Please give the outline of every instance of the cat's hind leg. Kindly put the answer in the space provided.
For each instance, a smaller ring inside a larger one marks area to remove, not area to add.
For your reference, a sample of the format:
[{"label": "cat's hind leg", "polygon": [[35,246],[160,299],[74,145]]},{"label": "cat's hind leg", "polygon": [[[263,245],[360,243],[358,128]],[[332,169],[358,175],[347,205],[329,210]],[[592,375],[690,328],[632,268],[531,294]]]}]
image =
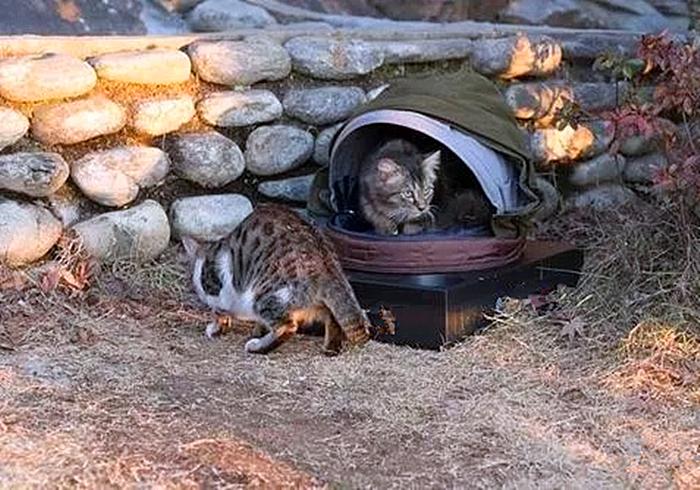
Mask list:
[{"label": "cat's hind leg", "polygon": [[325,324],[325,333],[322,351],[325,355],[334,356],[341,352],[344,336],[343,331],[339,325],[330,314]]},{"label": "cat's hind leg", "polygon": [[295,334],[300,324],[293,315],[289,315],[272,328],[270,332],[261,337],[248,340],[245,345],[245,351],[249,353],[264,354],[269,353],[284,343]]}]

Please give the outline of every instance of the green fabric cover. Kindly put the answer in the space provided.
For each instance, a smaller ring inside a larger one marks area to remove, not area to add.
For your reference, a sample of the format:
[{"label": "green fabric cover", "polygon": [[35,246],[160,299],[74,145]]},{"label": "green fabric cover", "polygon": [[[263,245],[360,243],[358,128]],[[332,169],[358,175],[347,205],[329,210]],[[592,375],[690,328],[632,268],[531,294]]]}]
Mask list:
[{"label": "green fabric cover", "polygon": [[514,116],[495,84],[479,74],[466,70],[454,74],[425,76],[401,79],[394,82],[374,100],[363,106],[352,115],[350,119],[365,113],[382,109],[405,110],[420,113],[442,121],[461,129],[495,151],[500,152],[520,168],[520,186],[530,202],[521,208],[494,217],[494,231],[497,236],[515,236],[523,234],[540,205],[540,200],[535,192],[536,187],[534,166],[523,133],[517,126]]}]

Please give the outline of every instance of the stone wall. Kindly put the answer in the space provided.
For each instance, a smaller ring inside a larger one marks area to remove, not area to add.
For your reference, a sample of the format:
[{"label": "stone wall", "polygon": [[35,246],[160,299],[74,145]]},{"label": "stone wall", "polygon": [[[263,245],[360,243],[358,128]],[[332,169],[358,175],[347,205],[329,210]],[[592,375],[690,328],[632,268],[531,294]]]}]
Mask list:
[{"label": "stone wall", "polygon": [[567,202],[577,206],[611,204],[635,198],[630,186],[649,183],[652,167],[664,161],[653,152],[653,142],[633,140],[624,143],[621,155],[610,155],[611,128],[601,123],[559,130],[552,126],[552,112],[569,98],[591,112],[614,107],[624,90],[589,69],[592,58],[604,51],[633,52],[636,35],[628,33],[535,28],[521,34],[513,30],[438,28],[429,31],[333,30],[297,27],[293,29],[255,30],[223,35],[152,38],[64,38],[10,37],[0,41],[0,261],[13,265],[32,263],[48,253],[67,229],[79,235],[90,253],[103,259],[156,257],[172,239],[186,233],[202,239],[215,239],[230,231],[258,200],[282,201],[303,209],[314,170],[328,163],[328,145],[333,134],[354,109],[378,94],[389,80],[414,73],[458,70],[467,65],[496,80],[527,135],[549,194],[558,197],[557,188],[570,196]]}]

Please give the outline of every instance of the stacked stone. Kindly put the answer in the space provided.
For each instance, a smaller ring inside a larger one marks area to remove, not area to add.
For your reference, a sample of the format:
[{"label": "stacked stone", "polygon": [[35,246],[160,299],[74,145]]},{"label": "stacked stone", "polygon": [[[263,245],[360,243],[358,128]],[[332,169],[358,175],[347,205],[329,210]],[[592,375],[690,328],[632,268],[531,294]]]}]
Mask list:
[{"label": "stacked stone", "polygon": [[[181,50],[155,49],[109,53],[84,60],[61,54],[0,59],[0,192],[0,262],[21,266],[45,256],[68,226],[80,235],[90,253],[108,261],[125,257],[151,259],[162,252],[172,237],[190,236],[211,241],[228,234],[253,209],[250,200],[243,195],[222,193],[224,188],[247,174],[259,182],[256,192],[265,197],[300,205],[307,201],[314,169],[301,174],[311,160],[318,166],[328,166],[330,143],[342,124],[361,105],[377,96],[387,85],[364,91],[359,80],[384,66],[451,60],[468,60],[476,71],[508,84],[505,95],[518,120],[535,128],[531,135],[532,150],[542,168],[561,162],[579,161],[568,178],[571,184],[580,188],[625,181],[645,182],[654,157],[644,154],[649,142],[632,140],[623,150],[624,158],[606,153],[612,136],[610,128],[601,124],[559,130],[551,126],[553,113],[568,97],[591,111],[613,107],[619,94],[610,85],[591,83],[568,85],[556,81],[518,83],[518,79],[548,78],[557,75],[563,59],[589,58],[590,46],[571,42],[562,44],[546,36],[515,36],[499,38],[384,41],[317,36],[294,37],[283,44],[258,35],[241,40],[198,40]],[[98,81],[156,87],[193,83],[201,92],[149,97],[126,104],[102,94]],[[143,189],[161,185],[167,177],[189,180],[202,189],[202,195],[175,200],[168,212],[155,200],[138,201]],[[100,144],[125,129],[167,145],[147,146]],[[60,151],[69,146],[98,140],[99,148],[67,163]],[[43,152],[11,151],[14,144],[29,137],[52,151]],[[308,79],[301,89],[276,90],[277,83],[296,74]],[[77,203],[85,199],[114,211],[86,217]],[[203,123],[196,132],[182,130],[195,118]],[[244,141],[234,141],[230,135],[247,135]],[[211,17],[218,23],[236,21]]]}]

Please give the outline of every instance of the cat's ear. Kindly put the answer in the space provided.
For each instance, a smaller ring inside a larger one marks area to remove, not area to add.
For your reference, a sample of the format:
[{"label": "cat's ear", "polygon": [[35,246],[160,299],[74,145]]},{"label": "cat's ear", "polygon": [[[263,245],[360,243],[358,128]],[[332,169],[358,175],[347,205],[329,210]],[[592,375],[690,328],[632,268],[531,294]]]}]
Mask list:
[{"label": "cat's ear", "polygon": [[385,183],[389,181],[393,178],[397,176],[399,172],[399,165],[393,160],[389,158],[383,158],[378,161],[377,166],[378,175],[380,180]]},{"label": "cat's ear", "polygon": [[429,181],[433,181],[436,177],[438,168],[441,162],[441,150],[438,150],[426,156],[421,163],[421,166],[425,175]]},{"label": "cat's ear", "polygon": [[193,258],[195,257],[200,249],[201,245],[198,241],[191,237],[187,236],[183,236],[181,240],[183,246],[188,257]]}]

